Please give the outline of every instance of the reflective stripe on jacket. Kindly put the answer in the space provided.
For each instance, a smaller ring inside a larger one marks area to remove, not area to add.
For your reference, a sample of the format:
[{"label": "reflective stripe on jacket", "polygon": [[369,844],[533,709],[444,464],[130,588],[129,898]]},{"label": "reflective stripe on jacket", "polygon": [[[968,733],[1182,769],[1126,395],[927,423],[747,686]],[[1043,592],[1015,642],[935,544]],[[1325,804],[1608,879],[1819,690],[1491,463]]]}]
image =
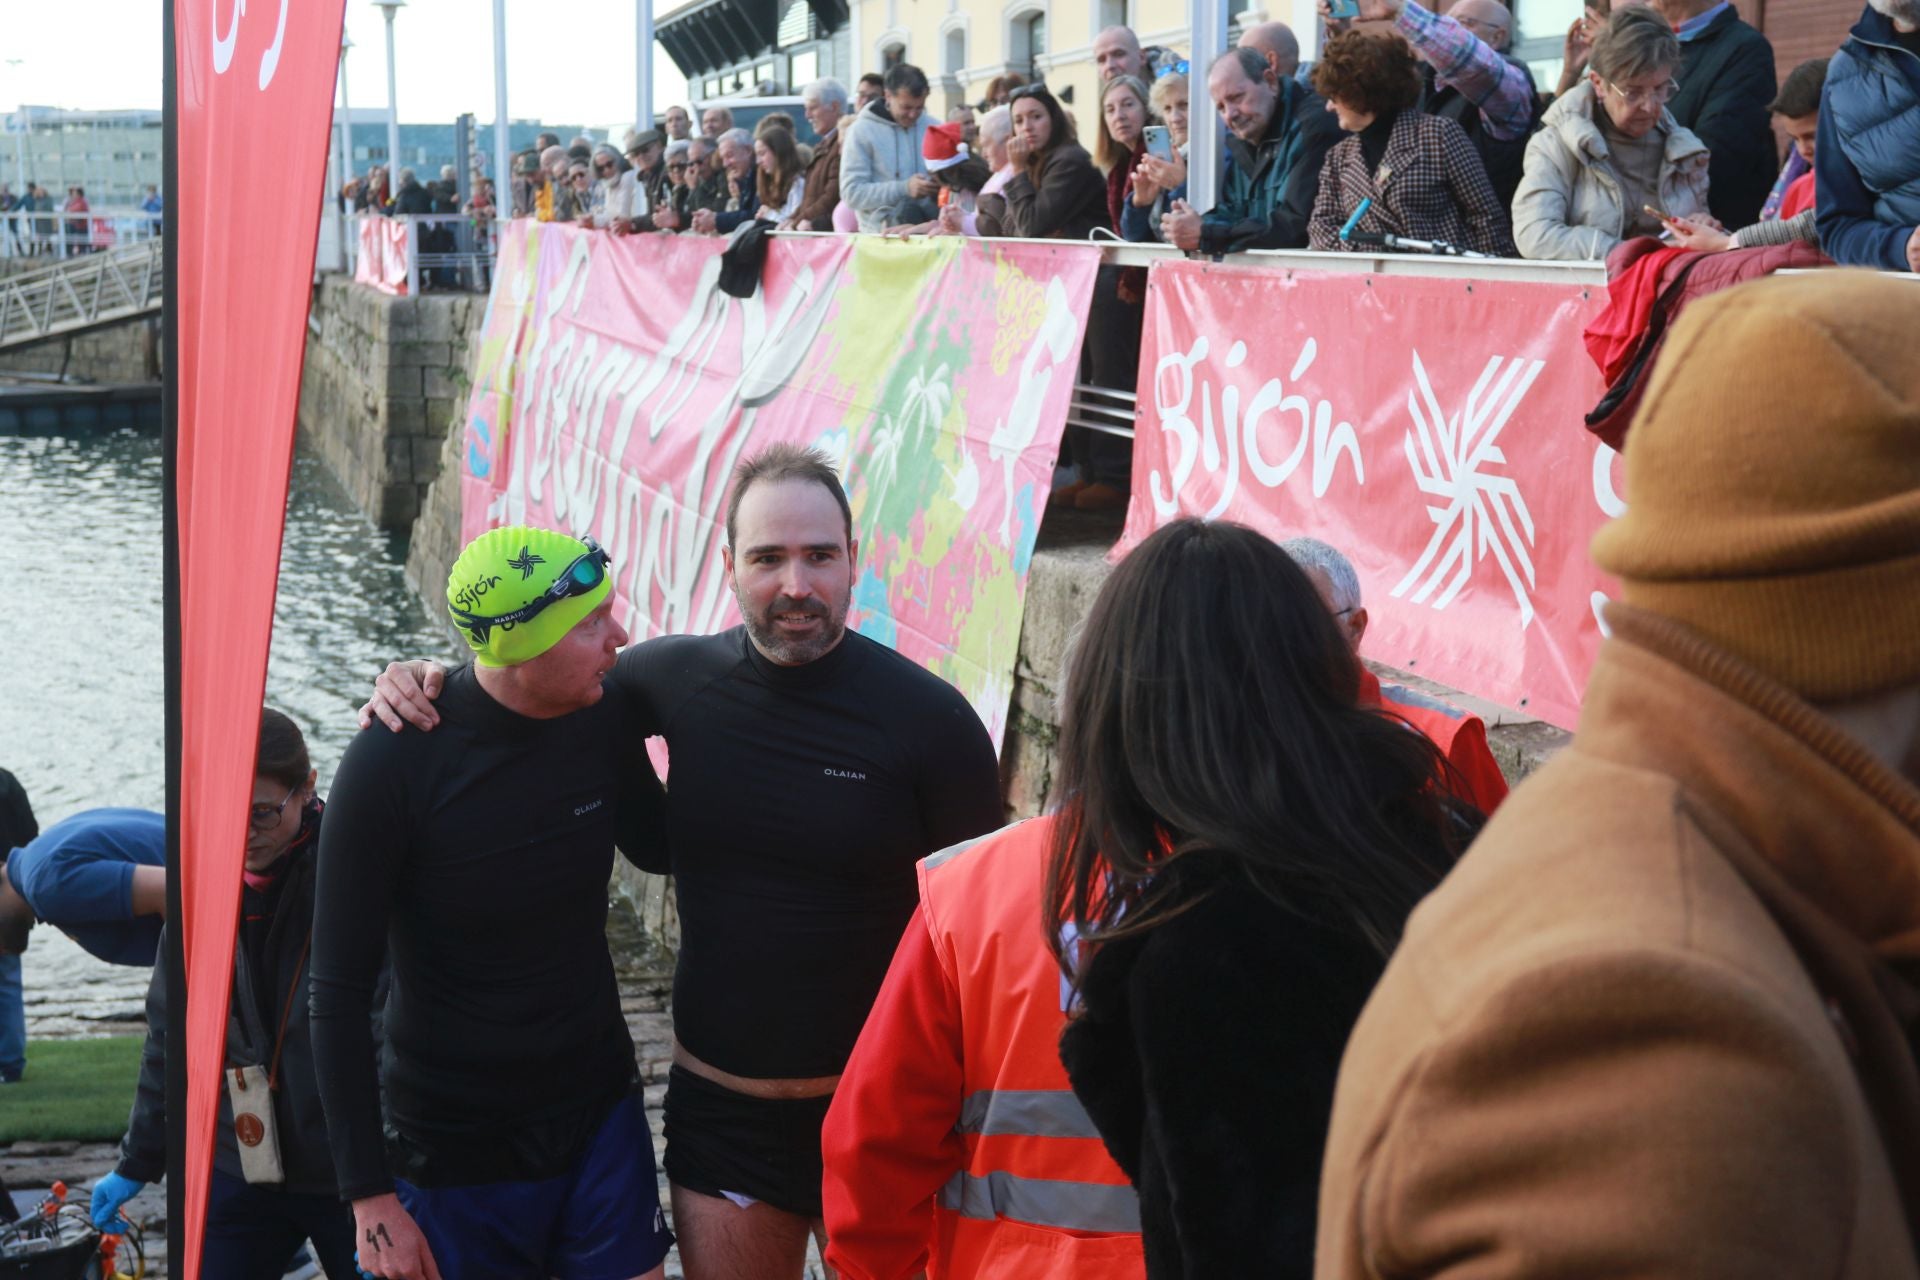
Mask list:
[{"label": "reflective stripe on jacket", "polygon": [[1053,819],[1031,820],[928,857],[919,866],[922,909],[935,954],[959,1002],[962,1098],[957,1129],[964,1147],[964,1162],[936,1196],[930,1278],[1018,1277],[1022,1280],[1125,1280],[1144,1276],[1137,1196],[1071,1089],[1058,1052],[1067,989],[1039,926],[1042,879]]}]

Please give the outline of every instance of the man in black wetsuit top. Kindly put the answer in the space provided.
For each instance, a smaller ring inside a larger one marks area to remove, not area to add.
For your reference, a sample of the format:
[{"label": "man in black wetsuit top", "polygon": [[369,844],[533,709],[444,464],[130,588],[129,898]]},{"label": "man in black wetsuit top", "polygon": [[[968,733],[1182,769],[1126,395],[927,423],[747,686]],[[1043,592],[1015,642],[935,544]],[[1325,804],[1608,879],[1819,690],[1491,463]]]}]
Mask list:
[{"label": "man in black wetsuit top", "polygon": [[[660,636],[623,653],[608,684],[627,696],[630,734],[665,737],[671,756],[666,806],[666,849],[634,859],[645,868],[674,874],[682,933],[673,998],[676,1045],[665,1106],[666,1166],[687,1280],[799,1276],[809,1230],[822,1235],[819,1132],[835,1085],[918,898],[914,869],[918,858],[1003,825],[997,763],[988,733],[963,697],[944,680],[845,626],[858,557],[846,496],[830,464],[818,451],[775,445],[739,466],[730,500],[723,564],[745,624],[714,636]],[[422,663],[390,666],[368,711],[391,723],[433,724],[434,672]]]},{"label": "man in black wetsuit top", "polygon": [[[595,545],[544,530],[511,527],[486,533],[466,547],[448,579],[449,612],[476,655],[446,678],[438,732],[364,732],[350,744],[336,775],[321,836],[311,966],[311,1038],[340,1194],[352,1203],[360,1268],[375,1276],[423,1280],[622,1280],[660,1276],[672,1238],[665,1228],[634,1059],[604,932],[615,842],[632,843],[621,824],[638,811],[658,822],[658,790],[635,783],[645,759],[627,754],[625,695],[604,682],[628,636],[613,616],[606,554]],[[384,954],[392,956],[384,1054],[376,1071],[368,1011]]]}]

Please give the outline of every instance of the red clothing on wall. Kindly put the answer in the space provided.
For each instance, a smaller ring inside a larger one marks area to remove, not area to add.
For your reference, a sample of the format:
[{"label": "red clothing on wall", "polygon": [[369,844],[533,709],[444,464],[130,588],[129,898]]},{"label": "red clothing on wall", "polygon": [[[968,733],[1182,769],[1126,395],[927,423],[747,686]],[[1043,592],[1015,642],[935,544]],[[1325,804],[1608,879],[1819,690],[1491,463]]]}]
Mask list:
[{"label": "red clothing on wall", "polygon": [[1479,717],[1434,698],[1400,686],[1384,686],[1371,670],[1362,669],[1361,705],[1380,706],[1396,714],[1435,743],[1462,777],[1466,789],[1463,797],[1490,817],[1510,789],[1489,747],[1484,722]]}]

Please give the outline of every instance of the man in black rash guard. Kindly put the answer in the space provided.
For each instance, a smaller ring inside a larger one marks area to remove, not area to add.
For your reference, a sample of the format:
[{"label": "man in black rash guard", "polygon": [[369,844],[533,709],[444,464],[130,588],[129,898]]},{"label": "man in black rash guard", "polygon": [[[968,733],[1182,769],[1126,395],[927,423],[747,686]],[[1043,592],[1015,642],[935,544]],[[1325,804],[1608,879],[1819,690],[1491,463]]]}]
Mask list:
[{"label": "man in black rash guard", "polygon": [[[623,653],[607,685],[624,700],[630,735],[665,737],[671,756],[664,845],[633,857],[644,869],[675,875],[682,936],[674,987],[675,1055],[665,1106],[666,1165],[687,1280],[799,1276],[809,1230],[821,1235],[819,1132],[835,1086],[917,900],[914,864],[927,854],[1003,825],[998,769],[990,738],[964,698],[950,685],[884,646],[845,629],[858,549],[844,492],[828,461],[815,451],[775,445],[738,468],[731,497],[723,562],[746,624],[718,635],[658,637]],[[435,670],[425,663],[390,666],[367,710],[387,721],[432,725]]]},{"label": "man in black rash guard", "polygon": [[[311,1021],[316,1070],[342,1197],[352,1202],[360,1267],[374,1276],[429,1280],[619,1280],[661,1276],[668,1246],[634,1059],[605,937],[608,882],[620,819],[658,822],[657,792],[633,782],[645,761],[626,752],[624,694],[602,683],[627,635],[613,618],[604,551],[551,531],[511,528],[486,533],[463,552],[449,579],[450,610],[478,659],[447,677],[438,733],[363,732],[350,745],[336,775],[321,839],[312,956]],[[385,1054],[377,1080],[368,1013],[381,958],[391,950]],[[384,1083],[389,1125],[383,1139],[379,1086]]]}]

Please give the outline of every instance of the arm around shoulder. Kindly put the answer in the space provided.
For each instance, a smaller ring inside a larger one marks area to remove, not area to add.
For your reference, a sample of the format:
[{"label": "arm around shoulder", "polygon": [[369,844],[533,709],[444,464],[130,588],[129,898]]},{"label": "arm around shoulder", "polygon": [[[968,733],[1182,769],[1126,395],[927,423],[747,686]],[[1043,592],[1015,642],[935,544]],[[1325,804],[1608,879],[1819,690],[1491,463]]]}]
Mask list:
[{"label": "arm around shoulder", "polygon": [[1685,952],[1638,950],[1582,955],[1539,964],[1472,996],[1465,1011],[1438,1019],[1415,973],[1421,959],[1403,948],[1358,1024],[1343,1063],[1321,1192],[1317,1277],[1336,1280],[1383,1275],[1550,1279],[1607,1274],[1718,1280],[1757,1275],[1838,1275],[1853,1231],[1859,1171],[1850,1147],[1858,1132],[1842,1100],[1852,1076],[1830,1028],[1722,961]]}]

